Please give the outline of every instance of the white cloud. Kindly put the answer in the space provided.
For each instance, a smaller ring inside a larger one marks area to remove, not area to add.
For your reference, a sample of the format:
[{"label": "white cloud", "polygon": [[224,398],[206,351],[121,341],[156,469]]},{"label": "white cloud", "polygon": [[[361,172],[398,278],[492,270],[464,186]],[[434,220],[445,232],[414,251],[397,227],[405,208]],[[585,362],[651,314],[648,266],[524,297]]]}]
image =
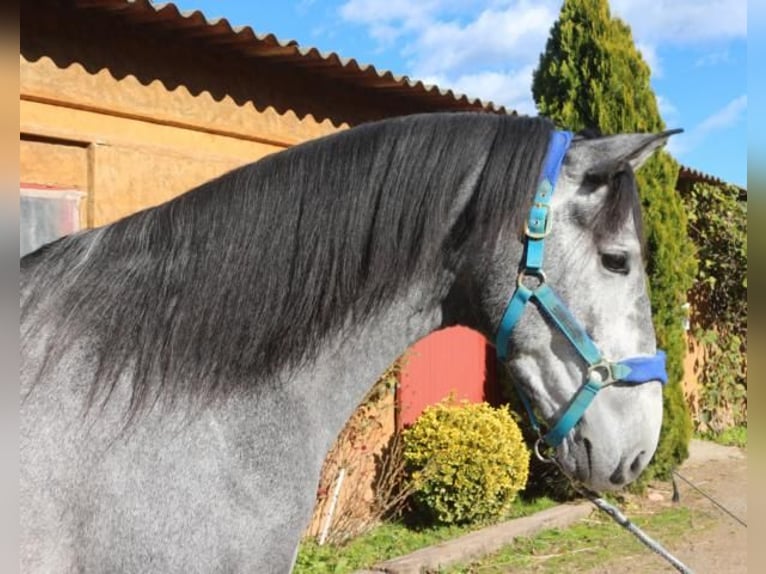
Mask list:
[{"label": "white cloud", "polygon": [[[449,88],[527,112],[535,110],[531,103],[531,70],[537,66],[539,55],[544,49],[549,32],[559,13],[562,0],[347,0],[340,8],[340,15],[344,22],[364,26],[382,50],[395,47],[406,60],[406,69],[398,71],[417,79],[430,79],[442,88]],[[630,25],[637,45],[655,78],[662,75],[661,47],[670,44],[698,43],[719,39],[741,38],[746,36],[746,0],[611,0],[612,13]]]},{"label": "white cloud", "polygon": [[733,126],[742,121],[747,109],[747,95],[741,95],[707,117],[691,130],[670,140],[668,150],[675,155],[682,155],[701,145],[710,135]]},{"label": "white cloud", "polygon": [[637,41],[652,43],[673,43],[682,44],[702,42],[714,39],[746,38],[747,32],[747,0],[611,0],[610,4],[614,15],[618,16],[629,24]]},{"label": "white cloud", "polygon": [[352,22],[373,25],[382,23],[387,24],[398,24],[406,28],[411,28],[420,23],[425,23],[431,19],[432,14],[439,10],[440,2],[432,0],[423,0],[416,2],[408,0],[349,0],[340,7],[340,14],[343,19]]},{"label": "white cloud", "polygon": [[415,72],[434,73],[482,69],[519,64],[528,65],[531,60],[536,60],[545,45],[546,38],[557,14],[545,5],[523,1],[501,10],[488,9],[481,12],[474,20],[462,25],[454,21],[444,21],[434,22],[424,30],[406,50],[411,59],[411,64]]},{"label": "white cloud", "polygon": [[375,23],[370,25],[369,33],[371,37],[381,44],[380,48],[381,48],[391,45],[397,41],[404,31],[402,29],[387,23]]},{"label": "white cloud", "polygon": [[667,144],[665,150],[672,155],[677,158],[681,158],[684,154],[690,150],[690,148],[684,140],[684,133],[680,133],[682,134],[676,135],[669,139]]},{"label": "white cloud", "polygon": [[653,77],[661,77],[663,72],[659,51],[660,46],[675,44],[680,45],[699,44],[716,40],[729,40],[735,38],[745,38],[747,34],[747,0],[611,0],[610,5],[613,16],[619,17],[630,26],[635,42],[652,70]]},{"label": "white cloud", "polygon": [[656,95],[658,107],[660,114],[667,125],[672,127],[672,125],[678,123],[680,119],[680,115],[676,106],[669,100],[665,97],[659,94]]},{"label": "white cloud", "polygon": [[656,46],[652,44],[640,42],[636,42],[636,47],[641,53],[644,60],[649,66],[653,77],[657,78],[662,77],[663,72],[660,58],[658,54]]},{"label": "white cloud", "polygon": [[727,50],[718,51],[709,53],[699,58],[695,62],[695,67],[710,67],[722,64],[727,64],[732,62],[732,58],[730,52]]},{"label": "white cloud", "polygon": [[365,26],[370,34],[381,46],[390,47],[396,42],[400,43],[399,51],[406,59],[407,68],[404,72],[416,79],[474,97],[500,104],[523,113],[535,113],[530,91],[532,74],[560,8],[557,0],[429,0],[414,2],[410,0],[349,0],[340,8],[340,15],[345,21]]},{"label": "white cloud", "polygon": [[533,66],[527,66],[518,70],[507,72],[484,71],[473,74],[464,74],[452,79],[442,76],[427,77],[428,83],[437,85],[442,89],[450,89],[459,94],[464,94],[471,98],[479,98],[485,101],[491,101],[499,105],[504,105],[507,109],[514,110],[521,114],[536,115],[536,108],[529,87],[532,80]]},{"label": "white cloud", "polygon": [[738,122],[742,117],[747,108],[747,95],[743,95],[734,99],[721,109],[708,117],[699,125],[697,129],[706,134],[712,131],[724,129]]}]

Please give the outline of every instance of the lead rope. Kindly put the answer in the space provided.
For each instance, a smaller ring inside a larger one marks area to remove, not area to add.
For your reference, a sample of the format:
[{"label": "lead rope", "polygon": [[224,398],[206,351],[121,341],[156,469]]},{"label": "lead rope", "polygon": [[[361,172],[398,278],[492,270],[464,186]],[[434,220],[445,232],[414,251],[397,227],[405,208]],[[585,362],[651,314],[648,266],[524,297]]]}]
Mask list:
[{"label": "lead rope", "polygon": [[[747,528],[746,522],[737,516],[722,504],[682,475],[678,471],[674,470],[672,472],[675,477],[679,478],[696,491],[728,515],[742,526]],[[673,497],[677,497],[677,489],[674,479],[673,483],[675,492]]]},{"label": "lead rope", "polygon": [[597,507],[608,514],[612,519],[630,532],[642,543],[667,561],[678,571],[685,574],[693,574],[693,571],[664,548],[661,544],[654,540],[628,519],[619,509],[602,498],[589,493],[585,492],[585,496]]},{"label": "lead rope", "polygon": [[679,572],[686,574],[693,574],[693,571],[632,522],[616,507],[585,487],[580,485],[568,475],[554,458],[542,455],[539,450],[539,444],[535,443],[535,454],[541,461],[554,464],[569,481],[572,486],[577,492],[585,497],[598,508],[607,514],[616,522],[631,533],[643,544],[668,562]]}]

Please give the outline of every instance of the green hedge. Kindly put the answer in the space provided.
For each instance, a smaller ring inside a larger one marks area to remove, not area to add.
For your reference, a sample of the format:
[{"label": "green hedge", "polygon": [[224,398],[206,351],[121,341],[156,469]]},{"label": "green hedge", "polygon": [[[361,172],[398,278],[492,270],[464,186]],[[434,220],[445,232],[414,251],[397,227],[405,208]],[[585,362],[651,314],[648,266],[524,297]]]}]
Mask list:
[{"label": "green hedge", "polygon": [[698,373],[699,399],[693,418],[696,431],[704,435],[719,435],[731,428],[747,424],[747,206],[746,197],[734,186],[697,183],[683,189],[684,200],[689,214],[690,234],[699,252],[699,268],[696,281],[690,295],[694,313],[691,320],[694,337],[704,350],[704,363]]}]

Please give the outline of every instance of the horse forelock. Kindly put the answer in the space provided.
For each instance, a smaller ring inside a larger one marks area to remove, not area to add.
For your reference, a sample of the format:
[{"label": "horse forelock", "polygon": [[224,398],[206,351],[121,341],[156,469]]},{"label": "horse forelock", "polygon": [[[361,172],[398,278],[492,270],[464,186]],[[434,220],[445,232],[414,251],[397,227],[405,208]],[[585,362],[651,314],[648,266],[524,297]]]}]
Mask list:
[{"label": "horse forelock", "polygon": [[[538,179],[552,125],[547,120],[478,114],[429,114],[381,121],[298,146],[227,173],[163,205],[137,213],[108,226],[69,237],[23,260],[22,341],[44,328],[56,330],[49,353],[52,363],[74,342],[86,338],[97,363],[92,398],[107,397],[121,375],[128,371],[132,379],[131,415],[160,395],[209,397],[264,380],[284,369],[312,359],[325,336],[341,328],[350,315],[358,322],[371,317],[415,281],[427,276],[474,237],[482,244],[496,236],[503,225],[520,226]],[[475,189],[457,221],[449,221],[455,193],[476,165],[483,165]]]},{"label": "horse forelock", "polygon": [[614,236],[632,220],[635,226],[635,230],[644,256],[646,251],[646,241],[643,228],[643,221],[640,198],[635,175],[629,164],[625,163],[616,167],[614,171],[606,175],[603,181],[597,183],[607,185],[608,191],[601,206],[595,213],[590,224],[594,236],[607,239]]},{"label": "horse forelock", "polygon": [[[588,227],[596,237],[605,238],[612,237],[625,227],[631,218],[635,226],[635,230],[641,246],[643,255],[646,251],[646,239],[644,234],[641,204],[635,173],[628,162],[619,162],[614,165],[611,170],[606,173],[600,173],[594,177],[590,177],[590,183],[595,186],[606,185],[608,191],[602,204],[588,223]],[[588,128],[578,132],[577,137],[583,137],[589,139],[602,137],[601,131],[594,128]]]}]

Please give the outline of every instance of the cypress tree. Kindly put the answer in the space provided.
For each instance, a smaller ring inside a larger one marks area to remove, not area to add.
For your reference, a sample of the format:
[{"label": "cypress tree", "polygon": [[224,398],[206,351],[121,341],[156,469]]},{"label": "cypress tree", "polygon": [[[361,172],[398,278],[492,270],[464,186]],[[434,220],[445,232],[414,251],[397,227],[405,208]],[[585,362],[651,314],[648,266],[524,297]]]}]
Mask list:
[{"label": "cypress tree", "polygon": [[[532,92],[540,114],[550,118],[562,127],[576,131],[586,128],[597,128],[605,135],[626,132],[657,132],[665,129],[650,82],[650,69],[635,46],[629,25],[611,16],[607,0],[565,0],[534,74]],[[688,445],[691,435],[691,421],[681,385],[686,344],[683,331],[684,303],[696,271],[695,251],[687,233],[687,223],[682,201],[675,189],[679,166],[666,151],[656,153],[636,174],[641,198],[647,242],[647,269],[654,321],[659,346],[667,350],[669,382],[665,389],[664,416],[659,446],[646,477],[667,477],[672,469],[688,456]]]}]

